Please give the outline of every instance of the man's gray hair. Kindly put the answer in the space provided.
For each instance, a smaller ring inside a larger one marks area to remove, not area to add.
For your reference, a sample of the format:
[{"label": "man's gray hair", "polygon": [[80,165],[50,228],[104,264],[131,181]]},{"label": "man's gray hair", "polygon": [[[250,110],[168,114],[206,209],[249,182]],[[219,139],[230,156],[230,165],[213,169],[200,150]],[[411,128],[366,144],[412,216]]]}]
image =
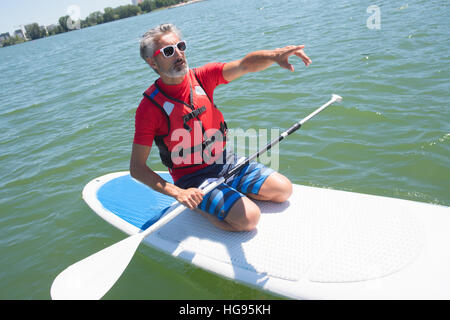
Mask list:
[{"label": "man's gray hair", "polygon": [[179,29],[173,24],[168,23],[166,24],[162,24],[156,27],[151,29],[144,34],[140,42],[140,55],[147,63],[146,59],[153,56],[155,49],[155,42],[162,36],[167,33],[173,33],[177,35],[179,39],[182,39],[182,35]]}]

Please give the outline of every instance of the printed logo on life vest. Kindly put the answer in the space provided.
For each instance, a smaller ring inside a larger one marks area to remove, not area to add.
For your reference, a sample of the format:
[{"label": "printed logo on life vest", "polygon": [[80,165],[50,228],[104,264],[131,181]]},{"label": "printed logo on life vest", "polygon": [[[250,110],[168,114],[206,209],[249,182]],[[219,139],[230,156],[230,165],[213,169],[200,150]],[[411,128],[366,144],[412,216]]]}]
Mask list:
[{"label": "printed logo on life vest", "polygon": [[206,95],[206,94],[202,87],[198,86],[196,86],[195,89],[196,94],[199,95]]},{"label": "printed logo on life vest", "polygon": [[163,108],[168,116],[170,116],[170,115],[174,108],[174,104],[167,101],[166,101],[163,106]]}]

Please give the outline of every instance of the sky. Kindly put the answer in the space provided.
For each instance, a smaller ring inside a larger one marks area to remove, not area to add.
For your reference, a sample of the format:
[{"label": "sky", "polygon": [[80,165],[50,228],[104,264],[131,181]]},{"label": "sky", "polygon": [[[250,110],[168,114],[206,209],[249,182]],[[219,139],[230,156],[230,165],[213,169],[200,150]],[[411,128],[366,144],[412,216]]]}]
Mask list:
[{"label": "sky", "polygon": [[8,32],[12,33],[19,28],[20,25],[25,25],[36,22],[40,25],[58,24],[58,21],[61,16],[78,14],[82,20],[91,13],[95,11],[102,11],[107,7],[116,7],[123,5],[131,4],[132,0],[0,0],[0,33]]}]

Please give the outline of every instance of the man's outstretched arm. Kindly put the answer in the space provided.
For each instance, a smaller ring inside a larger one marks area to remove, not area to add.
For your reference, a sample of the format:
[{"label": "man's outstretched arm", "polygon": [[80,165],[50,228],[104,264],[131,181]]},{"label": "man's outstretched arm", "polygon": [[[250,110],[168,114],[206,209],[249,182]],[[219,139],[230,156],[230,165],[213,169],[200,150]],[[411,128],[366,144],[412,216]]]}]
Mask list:
[{"label": "man's outstretched arm", "polygon": [[256,51],[249,54],[242,59],[231,62],[225,64],[223,70],[223,75],[226,81],[232,81],[248,73],[261,71],[276,63],[282,67],[294,72],[294,68],[288,61],[290,56],[294,55],[302,59],[307,67],[311,62],[311,60],[303,51],[304,45],[299,46],[289,46],[272,50],[266,50]]}]

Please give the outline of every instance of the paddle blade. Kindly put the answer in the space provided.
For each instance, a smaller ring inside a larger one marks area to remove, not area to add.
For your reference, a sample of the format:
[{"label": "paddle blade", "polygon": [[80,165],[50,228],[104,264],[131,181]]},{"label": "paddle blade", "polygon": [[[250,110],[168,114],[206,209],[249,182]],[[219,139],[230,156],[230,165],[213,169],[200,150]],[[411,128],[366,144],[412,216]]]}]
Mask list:
[{"label": "paddle blade", "polygon": [[142,234],[137,234],[127,238],[70,266],[58,275],[54,281],[51,288],[51,297],[55,300],[97,300],[103,297],[115,283],[124,271],[128,265],[142,240]]}]

